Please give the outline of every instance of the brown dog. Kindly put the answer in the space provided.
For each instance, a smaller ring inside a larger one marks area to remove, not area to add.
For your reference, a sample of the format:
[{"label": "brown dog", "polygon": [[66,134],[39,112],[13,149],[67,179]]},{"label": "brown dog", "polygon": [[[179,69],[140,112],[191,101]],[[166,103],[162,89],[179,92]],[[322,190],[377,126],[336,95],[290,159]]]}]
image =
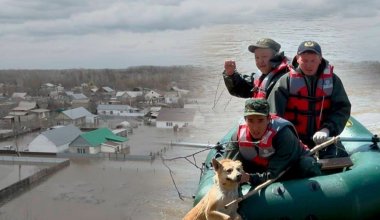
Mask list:
[{"label": "brown dog", "polygon": [[189,211],[183,219],[184,220],[241,220],[241,216],[237,212],[238,205],[236,203],[230,206],[226,209],[224,206],[234,200],[238,198],[238,188],[240,180],[242,176],[243,169],[240,161],[235,161],[228,159],[224,159],[220,161],[213,159],[212,162],[216,175],[215,176],[215,182],[211,189],[208,192],[194,208]]}]

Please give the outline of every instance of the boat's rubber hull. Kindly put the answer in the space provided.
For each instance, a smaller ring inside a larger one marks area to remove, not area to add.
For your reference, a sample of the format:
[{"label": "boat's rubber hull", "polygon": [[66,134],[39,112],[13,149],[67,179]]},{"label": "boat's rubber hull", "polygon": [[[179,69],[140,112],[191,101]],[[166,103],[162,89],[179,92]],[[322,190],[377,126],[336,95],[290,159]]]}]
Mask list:
[{"label": "boat's rubber hull", "polygon": [[[310,178],[276,182],[240,203],[239,211],[244,219],[373,219],[380,216],[380,154],[378,150],[374,150],[370,148],[371,142],[353,142],[347,141],[343,143],[346,147],[354,164],[350,169],[338,173]],[[201,178],[195,200],[195,204],[205,195],[213,183],[214,172],[209,165],[210,161],[219,153],[215,150],[211,150],[205,161],[207,166]],[[352,117],[349,124],[341,136],[348,137],[365,137],[370,139],[372,135],[369,131],[354,119]],[[250,189],[250,185],[242,185],[241,194],[246,194]],[[222,143],[228,141],[233,131],[230,131],[221,141]]]}]

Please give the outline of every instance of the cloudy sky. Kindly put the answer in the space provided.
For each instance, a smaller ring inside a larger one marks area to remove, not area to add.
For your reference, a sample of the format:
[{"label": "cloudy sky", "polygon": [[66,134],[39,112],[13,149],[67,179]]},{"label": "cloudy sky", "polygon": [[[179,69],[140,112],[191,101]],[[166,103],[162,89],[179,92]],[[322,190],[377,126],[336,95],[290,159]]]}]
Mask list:
[{"label": "cloudy sky", "polygon": [[258,23],[262,21],[279,20],[306,22],[310,20],[322,18],[330,18],[334,21],[359,21],[374,28],[380,28],[380,1],[376,0],[357,1],[353,0],[316,0],[312,1],[296,0],[281,1],[277,0],[266,1],[254,0],[227,1],[223,0],[134,0],[125,1],[106,0],[0,0],[0,69],[31,68],[120,68],[137,65],[166,65],[191,64],[191,56],[185,57],[191,49],[187,41],[196,42],[202,33],[209,28],[217,25]]}]

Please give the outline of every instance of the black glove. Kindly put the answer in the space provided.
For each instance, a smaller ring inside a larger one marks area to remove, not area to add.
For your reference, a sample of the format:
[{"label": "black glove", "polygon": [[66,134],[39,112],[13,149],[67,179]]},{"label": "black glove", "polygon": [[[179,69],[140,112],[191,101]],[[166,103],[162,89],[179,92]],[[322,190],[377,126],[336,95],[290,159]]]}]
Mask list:
[{"label": "black glove", "polygon": [[249,181],[251,185],[258,185],[265,182],[266,181],[272,177],[269,176],[271,176],[269,172],[265,172],[263,173],[256,173],[250,174],[250,181]]}]

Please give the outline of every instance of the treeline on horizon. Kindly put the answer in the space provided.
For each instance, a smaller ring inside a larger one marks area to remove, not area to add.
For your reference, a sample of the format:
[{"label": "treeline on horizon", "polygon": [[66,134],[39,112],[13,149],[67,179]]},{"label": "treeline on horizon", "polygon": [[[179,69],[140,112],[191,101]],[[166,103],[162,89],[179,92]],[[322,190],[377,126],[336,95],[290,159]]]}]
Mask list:
[{"label": "treeline on horizon", "polygon": [[135,87],[145,87],[157,89],[165,89],[172,82],[179,83],[184,89],[188,89],[190,85],[188,80],[191,74],[200,71],[200,68],[192,66],[140,66],[138,67],[132,67],[124,69],[73,69],[51,70],[21,70],[0,70],[0,78],[2,83],[16,86],[18,88],[23,88],[30,91],[24,91],[27,92],[32,92],[38,90],[42,84],[49,83],[60,84],[66,88],[71,88],[79,86],[83,83],[94,85],[98,87],[107,86],[117,90],[124,90],[131,89]]}]

